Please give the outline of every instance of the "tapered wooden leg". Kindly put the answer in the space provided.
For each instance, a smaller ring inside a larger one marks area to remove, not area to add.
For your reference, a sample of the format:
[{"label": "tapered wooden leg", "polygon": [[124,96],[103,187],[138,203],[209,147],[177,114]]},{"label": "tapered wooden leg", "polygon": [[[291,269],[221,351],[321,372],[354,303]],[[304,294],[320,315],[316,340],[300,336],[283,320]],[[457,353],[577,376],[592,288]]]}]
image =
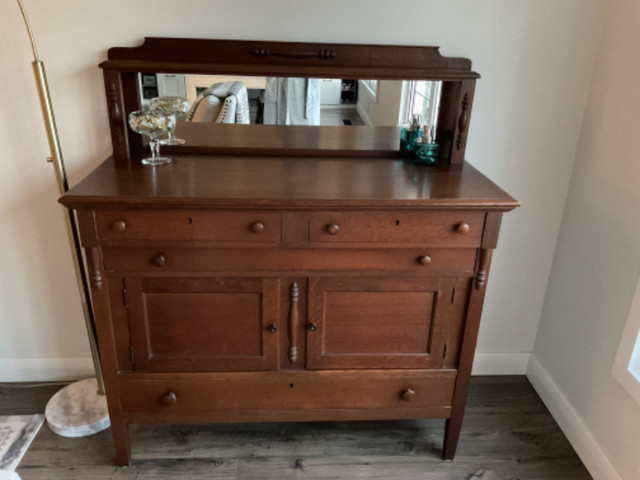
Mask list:
[{"label": "tapered wooden leg", "polygon": [[446,421],[444,438],[442,458],[446,460],[452,460],[455,456],[462,424],[463,414],[451,418]]},{"label": "tapered wooden leg", "polygon": [[125,422],[112,422],[111,428],[114,441],[116,455],[115,462],[118,466],[127,466],[130,464],[131,456],[131,447],[129,427]]},{"label": "tapered wooden leg", "polygon": [[453,459],[455,455],[462,425],[468,392],[473,361],[477,339],[481,314],[485,293],[486,282],[492,255],[492,249],[480,249],[478,263],[476,270],[476,274],[472,280],[471,289],[467,310],[467,317],[458,365],[458,369],[452,402],[451,416],[446,423],[442,455],[444,459]]}]

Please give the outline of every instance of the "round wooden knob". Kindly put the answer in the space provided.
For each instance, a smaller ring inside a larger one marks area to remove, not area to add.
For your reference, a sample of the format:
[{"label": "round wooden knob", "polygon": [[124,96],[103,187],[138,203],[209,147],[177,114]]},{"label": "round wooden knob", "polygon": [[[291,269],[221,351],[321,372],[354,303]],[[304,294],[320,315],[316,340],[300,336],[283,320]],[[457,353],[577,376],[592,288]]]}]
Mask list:
[{"label": "round wooden knob", "polygon": [[423,255],[425,256],[421,256],[418,260],[419,264],[426,267],[430,265],[432,261],[431,257],[427,255]]},{"label": "round wooden knob", "polygon": [[176,404],[177,402],[177,397],[175,393],[173,392],[167,392],[167,393],[163,395],[160,399],[161,403],[168,406],[172,406]]},{"label": "round wooden knob", "polygon": [[458,225],[457,230],[459,234],[464,235],[468,234],[470,230],[470,228],[469,224],[465,223],[461,223],[463,224]]},{"label": "round wooden knob", "polygon": [[164,267],[166,264],[166,257],[162,254],[160,253],[154,257],[152,261],[154,265],[156,265],[158,267]]},{"label": "round wooden knob", "polygon": [[416,395],[416,392],[412,389],[414,388],[409,387],[403,391],[401,395],[404,401],[410,401],[414,399]]},{"label": "round wooden knob", "polygon": [[111,225],[112,230],[116,231],[117,232],[122,232],[126,230],[126,224],[124,220],[120,220],[113,222]]},{"label": "round wooden knob", "polygon": [[274,324],[272,324],[268,326],[267,329],[270,333],[276,333],[277,331],[277,326]]},{"label": "round wooden knob", "polygon": [[313,331],[312,332],[317,330],[317,325],[314,323],[309,323],[307,328],[308,328],[309,331]]},{"label": "round wooden knob", "polygon": [[261,222],[256,222],[251,225],[251,231],[255,233],[262,233],[265,231],[265,227],[263,223]]},{"label": "round wooden knob", "polygon": [[332,235],[336,235],[339,231],[339,225],[335,224],[330,224],[332,225],[327,226],[327,232]]}]

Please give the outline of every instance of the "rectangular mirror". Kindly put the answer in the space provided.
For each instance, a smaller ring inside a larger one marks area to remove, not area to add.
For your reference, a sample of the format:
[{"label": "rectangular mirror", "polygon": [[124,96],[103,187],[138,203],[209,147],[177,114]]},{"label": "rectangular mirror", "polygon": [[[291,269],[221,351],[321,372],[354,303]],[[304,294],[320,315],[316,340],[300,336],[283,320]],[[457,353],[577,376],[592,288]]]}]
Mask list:
[{"label": "rectangular mirror", "polygon": [[[403,156],[400,146],[401,127],[417,123],[439,147],[438,161],[442,163],[463,163],[477,72],[472,72],[470,59],[454,57],[443,57],[436,47],[413,47],[385,45],[361,45],[166,38],[146,38],[140,46],[109,48],[107,61],[102,62],[114,155],[120,161],[127,162],[145,152],[144,140],[130,129],[127,120],[128,116],[156,96],[180,96],[190,100],[191,110],[175,129],[187,143],[172,147],[176,153],[192,154],[313,155],[350,156],[373,155],[395,157]],[[411,122],[416,114],[421,117],[419,122]]]},{"label": "rectangular mirror", "polygon": [[437,122],[442,86],[442,81],[416,80],[392,80],[255,76],[182,74],[170,73],[139,73],[138,86],[143,105],[148,104],[152,98],[160,96],[178,96],[187,98],[191,107],[184,121],[191,122],[245,124],[338,126],[394,126],[409,125],[414,115],[420,115],[422,122],[435,127]]}]

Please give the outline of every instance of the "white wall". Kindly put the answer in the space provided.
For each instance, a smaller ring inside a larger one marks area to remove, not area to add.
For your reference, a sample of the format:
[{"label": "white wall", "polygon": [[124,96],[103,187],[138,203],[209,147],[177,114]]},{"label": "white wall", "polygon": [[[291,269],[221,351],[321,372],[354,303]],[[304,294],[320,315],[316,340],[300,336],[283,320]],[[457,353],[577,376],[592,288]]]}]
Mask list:
[{"label": "white wall", "polygon": [[366,125],[383,126],[396,126],[400,124],[400,110],[403,104],[403,81],[393,80],[382,80],[377,82],[377,88],[374,96],[371,89],[360,82],[358,90],[357,110]]},{"label": "white wall", "polygon": [[[25,0],[39,45],[41,59],[45,61],[71,183],[75,183],[111,152],[101,73],[97,66],[111,45],[137,45],[143,35],[430,45],[440,45],[443,55],[469,57],[483,77],[478,84],[467,158],[523,203],[523,207],[505,217],[500,245],[494,259],[479,344],[485,370],[521,373],[534,341],[586,101],[605,4],[602,0],[462,0],[413,2],[408,9],[388,0],[329,0],[317,1],[283,0],[137,0],[63,1]],[[43,160],[48,153],[31,73],[29,48],[17,6],[6,0],[0,19],[0,56],[5,67],[0,78],[0,182],[2,194],[2,232],[0,240],[0,381],[53,378],[76,374],[88,352],[76,288],[51,169]]]},{"label": "white wall", "polygon": [[[586,455],[585,462],[602,471],[596,478],[635,480],[640,478],[640,408],[613,377],[611,371],[640,274],[640,140],[638,115],[640,111],[640,63],[638,56],[640,17],[640,4],[635,0],[616,0],[611,3],[585,118],[572,180],[534,353],[536,363],[532,378],[544,391],[551,382],[557,386],[556,393],[547,396],[552,403],[563,397],[555,407],[559,421],[578,433],[574,438],[579,452]],[[590,436],[593,441],[579,444]],[[604,454],[598,459],[597,450]]]}]

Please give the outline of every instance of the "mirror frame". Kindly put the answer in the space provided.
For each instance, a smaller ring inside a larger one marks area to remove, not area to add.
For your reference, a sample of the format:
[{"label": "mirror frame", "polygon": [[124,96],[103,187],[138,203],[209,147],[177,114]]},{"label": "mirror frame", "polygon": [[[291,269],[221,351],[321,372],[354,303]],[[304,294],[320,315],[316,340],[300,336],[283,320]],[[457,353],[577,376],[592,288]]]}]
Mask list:
[{"label": "mirror frame", "polygon": [[[127,114],[142,107],[137,78],[139,72],[202,74],[224,74],[395,80],[439,80],[443,82],[436,138],[440,146],[439,163],[459,164],[464,162],[465,152],[476,81],[481,75],[471,70],[471,61],[465,58],[443,57],[437,47],[222,40],[145,37],[143,44],[137,47],[113,47],[108,50],[108,59],[99,65],[103,70],[114,156],[117,161],[126,161],[143,153],[142,136],[132,133],[127,124]],[[399,127],[312,127],[271,126],[268,137],[281,136],[278,141],[261,145],[258,140],[245,142],[251,135],[245,128],[268,126],[243,126],[243,135],[231,135],[227,125],[211,124],[205,127],[185,123],[180,135],[203,140],[184,147],[173,147],[173,153],[314,154],[347,156],[376,155],[399,156]],[[299,128],[315,130],[307,142],[295,140],[293,136],[301,134]],[[225,135],[212,135],[213,129],[226,128]],[[361,148],[372,139],[378,139],[369,150]],[[325,144],[318,144],[317,138],[333,138]],[[361,134],[364,128],[374,133]]]}]

